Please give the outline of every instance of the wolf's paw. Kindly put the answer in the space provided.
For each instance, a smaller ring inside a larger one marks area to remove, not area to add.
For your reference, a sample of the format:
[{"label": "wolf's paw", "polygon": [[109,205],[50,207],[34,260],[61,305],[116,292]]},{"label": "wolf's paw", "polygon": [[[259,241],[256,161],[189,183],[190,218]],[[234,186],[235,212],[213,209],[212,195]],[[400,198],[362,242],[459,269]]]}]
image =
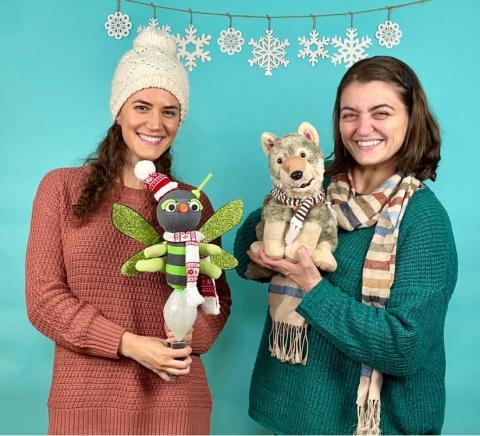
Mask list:
[{"label": "wolf's paw", "polygon": [[251,244],[250,249],[254,254],[258,255],[261,247],[263,246],[263,242],[261,241],[256,241]]},{"label": "wolf's paw", "polygon": [[276,259],[278,260],[283,258],[285,253],[285,246],[283,241],[269,240],[265,240],[263,241],[265,253],[269,258]]},{"label": "wolf's paw", "polygon": [[307,249],[309,255],[311,256],[312,254],[313,249],[302,243],[300,243],[294,242],[286,247],[285,252],[285,257],[291,261],[296,263],[297,261],[298,263],[298,256],[297,252],[300,247],[303,246]]},{"label": "wolf's paw", "polygon": [[315,265],[322,270],[327,272],[331,272],[335,271],[337,267],[337,263],[334,257],[330,251],[325,249],[319,250],[317,249],[312,252],[312,260]]}]

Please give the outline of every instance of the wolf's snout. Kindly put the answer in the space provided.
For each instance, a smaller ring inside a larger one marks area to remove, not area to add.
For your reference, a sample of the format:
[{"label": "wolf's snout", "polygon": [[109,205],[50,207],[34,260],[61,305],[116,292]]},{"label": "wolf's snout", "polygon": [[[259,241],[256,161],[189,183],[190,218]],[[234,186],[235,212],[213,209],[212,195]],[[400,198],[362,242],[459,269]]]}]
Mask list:
[{"label": "wolf's snout", "polygon": [[294,180],[300,180],[302,178],[303,174],[303,172],[301,171],[293,171],[295,172],[291,173],[290,177]]}]

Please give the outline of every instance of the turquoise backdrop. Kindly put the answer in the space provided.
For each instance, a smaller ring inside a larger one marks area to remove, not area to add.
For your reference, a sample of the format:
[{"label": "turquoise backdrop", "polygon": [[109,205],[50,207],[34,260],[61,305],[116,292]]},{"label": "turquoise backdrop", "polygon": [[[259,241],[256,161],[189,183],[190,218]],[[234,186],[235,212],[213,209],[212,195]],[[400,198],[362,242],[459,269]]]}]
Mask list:
[{"label": "turquoise backdrop", "polygon": [[[111,123],[108,103],[112,73],[121,54],[131,46],[136,27],[147,22],[153,9],[122,1],[122,10],[129,14],[134,24],[131,36],[120,41],[107,37],[104,27],[106,16],[115,11],[115,0],[0,0],[0,133],[1,235],[0,346],[0,433],[45,433],[48,425],[46,404],[52,368],[53,343],[30,325],[24,309],[24,260],[33,197],[43,175],[52,168],[79,165],[102,138]],[[354,16],[359,36],[368,35],[374,40],[369,55],[389,54],[407,61],[419,74],[443,130],[443,151],[437,183],[429,183],[451,215],[459,256],[459,279],[446,319],[447,403],[444,433],[480,433],[480,358],[479,323],[480,291],[478,272],[480,265],[478,227],[479,205],[473,188],[478,188],[479,159],[479,54],[477,36],[480,4],[477,0],[435,1],[393,11],[392,19],[400,24],[404,35],[399,46],[389,50],[379,46],[373,36],[377,25],[386,19],[386,11]],[[209,170],[215,174],[206,190],[216,208],[236,197],[244,199],[246,213],[258,207],[271,185],[259,139],[261,132],[266,130],[281,134],[295,130],[301,121],[308,120],[317,126],[325,152],[332,151],[331,113],[336,87],[345,69],[323,60],[315,67],[296,57],[297,37],[310,32],[312,20],[273,20],[272,27],[280,39],[289,38],[289,67],[276,70],[267,78],[261,70],[246,63],[251,54],[247,44],[239,55],[228,56],[220,52],[215,39],[228,25],[227,17],[193,16],[194,24],[201,33],[212,34],[211,61],[200,65],[191,74],[191,104],[189,116],[173,147],[177,177],[197,185]],[[233,271],[228,273],[233,295],[233,312],[225,329],[205,360],[214,401],[212,433],[258,434],[268,432],[247,416],[249,382],[266,309],[266,287],[240,280]],[[163,5],[210,11],[265,15],[283,15],[354,11],[385,6],[385,0],[353,1],[274,1],[164,0]],[[343,37],[350,18],[342,16],[316,20],[323,35]],[[268,20],[235,19],[234,24],[247,40],[264,35]],[[188,14],[157,10],[160,22],[169,24],[174,32],[183,32],[189,21]],[[232,249],[233,233],[224,238],[225,247]]]}]

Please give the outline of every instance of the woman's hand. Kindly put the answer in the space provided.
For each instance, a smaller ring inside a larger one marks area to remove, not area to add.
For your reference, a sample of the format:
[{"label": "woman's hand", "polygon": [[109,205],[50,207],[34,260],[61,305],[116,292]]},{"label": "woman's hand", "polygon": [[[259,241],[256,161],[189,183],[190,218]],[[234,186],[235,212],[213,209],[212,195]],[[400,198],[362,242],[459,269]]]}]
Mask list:
[{"label": "woman's hand", "polygon": [[322,279],[320,272],[310,258],[307,249],[302,245],[298,250],[298,263],[294,263],[286,259],[274,260],[265,255],[263,244],[259,251],[258,255],[255,254],[250,250],[246,252],[252,261],[264,267],[271,269],[291,278],[305,291],[309,291],[319,283]]},{"label": "woman's hand", "polygon": [[[174,336],[172,331],[168,328],[166,324],[165,325],[165,332],[167,336],[166,342],[169,344],[176,342],[177,342],[177,340]],[[188,345],[190,345],[192,341],[193,335],[193,328],[191,328],[187,333],[184,338],[183,341],[187,342]]]},{"label": "woman's hand", "polygon": [[124,356],[130,358],[159,375],[163,380],[167,381],[171,380],[170,376],[179,376],[189,374],[192,360],[190,356],[192,350],[190,346],[182,349],[172,349],[168,347],[167,341],[156,337],[140,336],[126,331],[122,336],[119,348],[119,353]]}]

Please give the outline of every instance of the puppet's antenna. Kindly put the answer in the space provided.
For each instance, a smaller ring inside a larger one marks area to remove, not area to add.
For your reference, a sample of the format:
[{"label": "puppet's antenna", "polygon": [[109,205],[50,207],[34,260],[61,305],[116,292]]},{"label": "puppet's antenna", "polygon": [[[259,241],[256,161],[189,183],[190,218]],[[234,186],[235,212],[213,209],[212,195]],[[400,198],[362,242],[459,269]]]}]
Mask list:
[{"label": "puppet's antenna", "polygon": [[204,187],[209,181],[212,177],[212,173],[209,173],[206,177],[200,184],[196,189],[192,190],[193,195],[197,198],[201,197],[200,196],[200,193]]}]

